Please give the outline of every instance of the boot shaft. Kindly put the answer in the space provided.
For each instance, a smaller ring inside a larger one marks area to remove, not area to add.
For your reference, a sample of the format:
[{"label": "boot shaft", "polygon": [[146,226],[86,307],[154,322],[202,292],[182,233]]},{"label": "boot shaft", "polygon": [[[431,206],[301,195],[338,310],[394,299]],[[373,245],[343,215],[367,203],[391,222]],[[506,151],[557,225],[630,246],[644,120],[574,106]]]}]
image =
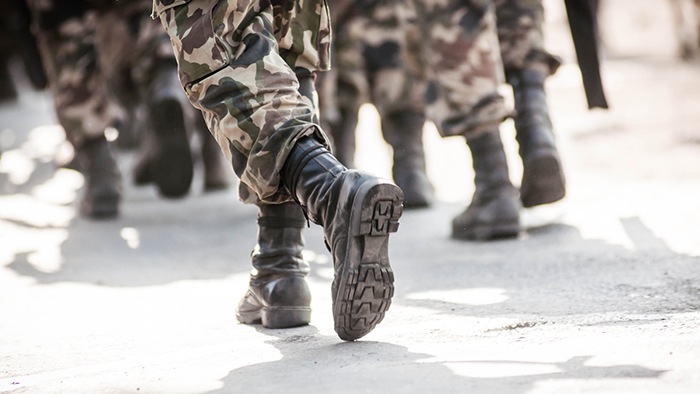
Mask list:
[{"label": "boot shaft", "polygon": [[317,224],[323,226],[328,220],[328,207],[335,206],[335,202],[331,200],[338,195],[330,190],[337,184],[333,181],[347,170],[324,146],[311,137],[302,137],[297,142],[289,155],[281,172],[283,182],[285,187],[302,208],[308,219]]},{"label": "boot shaft", "polygon": [[512,187],[509,177],[507,162],[505,152],[502,143],[499,130],[495,129],[483,133],[475,137],[467,139],[467,144],[470,150],[472,157],[473,168],[475,173],[476,194],[499,190],[505,188],[511,189]]},{"label": "boot shaft", "polygon": [[545,73],[535,70],[524,69],[509,72],[507,80],[513,87],[516,115],[515,119],[516,139],[520,146],[519,150],[521,157],[525,160],[540,150],[555,150],[555,137],[547,103],[546,93],[544,89]]},{"label": "boot shaft", "polygon": [[423,127],[426,120],[424,112],[404,111],[395,113],[387,114],[382,117],[381,122],[382,132],[385,140],[392,146],[394,153],[394,165],[408,166],[418,168],[425,168],[424,150],[422,138],[423,134]]},{"label": "boot shaft", "polygon": [[77,150],[76,154],[79,158],[80,163],[79,166],[81,171],[86,178],[88,184],[103,183],[113,184],[116,189],[121,189],[121,175],[115,158],[112,153],[108,142],[103,135],[97,138],[83,140],[82,144]]},{"label": "boot shaft", "polygon": [[303,230],[306,224],[306,220],[300,206],[292,202],[276,205],[259,205],[258,228],[258,241],[252,254],[252,264],[257,272],[254,276],[260,280],[271,275],[277,274],[292,275],[297,274],[303,276],[307,275],[309,271],[309,264],[303,259],[302,252],[304,247]]}]

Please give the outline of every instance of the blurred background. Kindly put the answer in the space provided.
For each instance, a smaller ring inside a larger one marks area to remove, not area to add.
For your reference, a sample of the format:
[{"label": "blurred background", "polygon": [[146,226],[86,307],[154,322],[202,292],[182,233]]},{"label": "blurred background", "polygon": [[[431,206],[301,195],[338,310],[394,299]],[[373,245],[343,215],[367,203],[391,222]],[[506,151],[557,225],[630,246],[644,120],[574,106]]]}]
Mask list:
[{"label": "blurred background", "polygon": [[[679,252],[700,254],[696,235],[700,234],[700,206],[697,202],[700,197],[700,46],[698,38],[699,11],[693,0],[601,0],[599,19],[602,53],[602,76],[611,109],[588,111],[563,3],[558,0],[545,0],[547,50],[564,58],[564,65],[547,82],[551,112],[568,179],[568,194],[564,202],[529,210],[522,217],[527,228],[553,222],[567,222],[583,231],[602,232],[613,243],[629,244],[619,226],[602,219],[611,212],[616,217],[638,214],[654,227],[655,232]],[[72,151],[55,119],[50,94],[32,89],[17,58],[9,63],[19,91],[18,100],[0,104],[0,148],[3,153],[0,165],[0,262],[5,265],[12,263],[18,255],[26,255],[28,262],[41,270],[56,270],[61,263],[61,245],[68,237],[67,231],[76,219],[76,203],[84,180],[78,172],[58,167],[70,161]],[[440,201],[453,204],[467,204],[473,192],[473,173],[468,149],[460,138],[440,139],[433,124],[427,123],[424,133],[428,172]],[[189,199],[178,201],[159,201],[153,187],[135,188],[129,184],[134,153],[121,152],[119,156],[125,183],[125,218],[133,210],[156,217],[151,208],[158,206],[183,208],[189,204],[200,204],[203,210],[236,212],[248,209],[235,202],[235,187],[216,196],[203,196],[201,192],[202,174],[199,166]],[[378,114],[370,104],[361,108],[356,158],[357,167],[391,178],[391,147],[380,138]],[[512,120],[501,126],[513,183],[519,183],[522,165],[518,157]],[[124,225],[118,232],[121,239],[134,245],[138,230]],[[512,101],[512,91],[504,86],[502,94]]]}]

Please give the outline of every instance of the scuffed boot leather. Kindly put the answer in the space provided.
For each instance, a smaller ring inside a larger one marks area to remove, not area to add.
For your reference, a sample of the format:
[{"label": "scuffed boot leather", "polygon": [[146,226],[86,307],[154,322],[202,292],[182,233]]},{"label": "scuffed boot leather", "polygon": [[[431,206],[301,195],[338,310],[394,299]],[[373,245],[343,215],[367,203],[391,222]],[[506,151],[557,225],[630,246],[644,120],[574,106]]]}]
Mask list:
[{"label": "scuffed boot leather", "polygon": [[476,190],[468,208],[453,220],[453,228],[452,237],[457,239],[478,240],[516,236],[519,231],[519,210],[521,205],[519,200],[517,191],[509,179],[506,158],[498,130],[494,130],[467,140],[468,145],[472,153]]},{"label": "scuffed boot leather", "polygon": [[236,316],[239,322],[247,324],[259,323],[268,328],[285,328],[309,324],[311,312],[311,293],[305,278],[309,272],[309,264],[301,257],[304,244],[302,234],[306,221],[300,206],[294,202],[277,205],[260,206],[258,221],[258,242],[252,254],[253,271],[250,278],[249,289],[236,308]]},{"label": "scuffed boot leather", "polygon": [[108,141],[103,136],[85,141],[75,153],[79,161],[78,165],[84,174],[86,187],[80,206],[80,211],[83,216],[95,219],[108,219],[116,217],[118,214],[121,195],[121,176],[115,159],[110,150]]},{"label": "scuffed boot leather", "polygon": [[520,192],[523,206],[530,207],[555,202],[565,197],[565,180],[559,154],[556,147],[544,89],[545,72],[535,70],[521,69],[523,70],[510,71],[507,75],[508,82],[513,86],[516,114],[515,120],[516,138],[519,144],[519,152],[522,159],[524,169]]},{"label": "scuffed boot leather", "polygon": [[381,122],[382,130],[385,140],[393,147],[393,165],[392,169],[394,182],[404,191],[404,205],[407,209],[412,208],[422,208],[430,205],[434,196],[434,190],[427,176],[425,162],[425,156],[422,139],[425,117],[424,113],[403,111],[383,116]]},{"label": "scuffed boot leather", "polygon": [[394,275],[389,263],[388,248],[389,234],[397,231],[403,208],[403,193],[397,186],[368,173],[347,169],[318,142],[309,137],[303,137],[296,142],[281,172],[284,185],[305,211],[310,220],[323,227],[325,242],[333,258],[335,274],[332,287],[333,313],[336,331],[341,339],[350,341],[360,338],[370,332],[383,318],[390,305],[394,290]]}]

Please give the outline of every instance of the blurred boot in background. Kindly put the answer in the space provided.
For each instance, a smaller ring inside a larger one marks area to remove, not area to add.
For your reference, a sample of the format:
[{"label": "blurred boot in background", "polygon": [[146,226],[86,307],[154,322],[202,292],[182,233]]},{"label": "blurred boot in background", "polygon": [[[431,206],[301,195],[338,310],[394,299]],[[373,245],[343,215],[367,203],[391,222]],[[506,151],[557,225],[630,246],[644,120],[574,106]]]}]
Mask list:
[{"label": "blurred boot in background", "polygon": [[476,189],[471,202],[467,209],[453,220],[453,238],[471,240],[485,240],[489,239],[516,236],[519,231],[519,211],[521,207],[517,190],[512,184],[509,178],[506,158],[499,131],[495,129],[467,139],[467,143],[471,152],[475,177],[474,181]]},{"label": "blurred boot in background", "polygon": [[530,207],[555,202],[565,197],[565,182],[563,170],[556,144],[548,109],[544,87],[545,73],[534,70],[523,69],[509,72],[507,79],[512,86],[514,93],[516,114],[515,118],[516,138],[519,145],[519,153],[523,163],[523,175],[520,190],[523,207]]},{"label": "blurred boot in background", "polygon": [[384,115],[381,119],[381,126],[384,137],[393,149],[393,160],[392,173],[394,181],[404,192],[404,207],[409,208],[420,208],[429,206],[433,201],[434,190],[428,178],[426,171],[425,154],[422,140],[424,124],[426,120],[424,112],[399,111],[394,113]]},{"label": "blurred boot in background", "polygon": [[551,203],[562,199],[565,195],[565,179],[562,165],[556,145],[544,87],[545,79],[556,72],[560,64],[560,60],[545,50],[542,26],[544,22],[544,9],[541,0],[495,0],[499,45],[507,82],[513,87],[516,114],[514,118],[519,151],[524,167],[520,193],[523,206],[528,207]]},{"label": "blurred boot in background", "polygon": [[83,216],[98,219],[108,219],[116,217],[119,211],[119,204],[121,197],[121,176],[115,159],[111,152],[108,141],[102,136],[97,138],[85,139],[76,152],[77,157],[85,179],[84,191],[80,207],[80,211]]},{"label": "blurred boot in background", "polygon": [[204,170],[204,191],[209,192],[227,189],[231,186],[233,173],[230,166],[226,161],[222,153],[218,143],[208,129],[204,120],[200,112],[195,109],[195,128],[199,135],[201,140],[201,154]]},{"label": "blurred boot in background", "polygon": [[151,93],[147,98],[148,106],[149,125],[155,138],[155,142],[152,146],[149,166],[150,178],[157,187],[161,196],[172,198],[182,197],[188,193],[193,179],[193,160],[186,125],[184,106],[189,105],[182,91],[177,74],[176,64],[162,64],[155,70]]}]

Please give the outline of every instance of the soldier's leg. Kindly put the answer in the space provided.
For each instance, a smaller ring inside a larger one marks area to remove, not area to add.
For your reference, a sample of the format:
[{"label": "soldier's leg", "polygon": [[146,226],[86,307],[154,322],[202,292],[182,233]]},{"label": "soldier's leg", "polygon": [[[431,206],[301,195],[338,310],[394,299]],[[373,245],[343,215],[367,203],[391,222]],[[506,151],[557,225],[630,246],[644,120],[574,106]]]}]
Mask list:
[{"label": "soldier's leg", "polygon": [[[307,219],[300,205],[294,201],[281,204],[269,205],[256,200],[258,208],[258,232],[257,243],[251,255],[253,269],[251,273],[248,289],[236,308],[237,319],[244,324],[260,323],[269,328],[283,328],[309,324],[311,315],[311,297],[309,287],[305,279],[309,272],[309,267],[302,254],[304,244],[303,229],[307,224]],[[313,75],[304,68],[297,68],[295,73],[299,82],[299,92],[306,103],[315,110],[318,106]],[[250,193],[250,189],[243,183],[240,191]],[[319,114],[315,113],[314,122],[318,123]]]},{"label": "soldier's leg", "polygon": [[524,206],[529,207],[554,202],[563,198],[565,194],[565,180],[549,114],[544,86],[545,79],[556,71],[560,63],[558,59],[544,50],[542,26],[544,19],[544,11],[541,0],[496,0],[498,32],[501,51],[507,81],[513,88],[516,112],[515,119],[516,136],[524,169],[521,187],[521,199]]},{"label": "soldier's leg", "polygon": [[169,38],[158,22],[149,17],[153,3],[149,0],[132,0],[127,2],[110,3],[101,8],[102,14],[99,36],[101,66],[108,78],[112,92],[118,93],[119,102],[132,113],[131,119],[141,115],[138,133],[142,143],[135,173],[137,180],[154,182],[161,196],[175,198],[182,197],[188,193],[193,179],[193,159],[190,147],[190,139],[197,111],[190,105],[179,81],[176,61]]},{"label": "soldier's leg", "polygon": [[356,139],[355,133],[358,123],[359,106],[368,101],[368,79],[365,60],[363,53],[363,39],[368,21],[364,10],[355,3],[348,2],[344,5],[331,3],[330,10],[332,14],[333,26],[333,41],[332,46],[333,70],[321,74],[319,80],[319,92],[321,104],[321,121],[332,142],[334,155],[348,168],[355,168],[354,157],[356,149]]},{"label": "soldier's leg", "polygon": [[37,29],[37,36],[44,64],[54,97],[55,107],[58,119],[68,138],[75,148],[79,166],[86,179],[86,187],[81,204],[81,213],[86,216],[96,218],[113,217],[117,215],[121,191],[121,180],[117,165],[104,135],[105,128],[113,123],[117,116],[117,110],[110,102],[97,61],[95,34],[98,21],[97,13],[80,0],[74,0],[70,7],[62,7],[60,13],[46,2],[30,1],[29,5],[32,10]]},{"label": "soldier's leg", "polygon": [[465,136],[472,155],[476,188],[472,201],[466,211],[453,220],[453,237],[467,239],[486,239],[496,237],[517,235],[519,227],[519,203],[515,189],[508,178],[508,170],[498,128],[501,122],[510,114],[497,90],[502,78],[502,63],[498,52],[494,10],[489,1],[464,3],[459,1],[451,1],[447,5],[429,4],[432,11],[428,14],[428,60],[433,77],[429,84],[427,97],[429,117],[433,119],[443,136],[460,135]]},{"label": "soldier's leg", "polygon": [[[389,266],[387,245],[389,233],[396,231],[402,207],[401,190],[369,174],[347,170],[324,148],[327,139],[314,119],[315,111],[298,91],[300,86],[295,70],[302,68],[312,71],[326,66],[320,60],[326,56],[329,36],[326,2],[306,3],[301,8],[292,4],[253,2],[232,4],[193,0],[189,2],[176,2],[167,6],[157,1],[156,10],[170,35],[178,56],[181,78],[193,104],[205,113],[208,124],[233,164],[234,170],[261,203],[278,204],[294,199],[303,207],[310,220],[323,226],[325,238],[333,257],[336,275],[332,287],[336,331],[343,340],[354,340],[368,333],[383,317],[393,292],[393,274]],[[275,313],[275,309],[262,306],[262,312]]]},{"label": "soldier's leg", "polygon": [[408,208],[416,208],[428,206],[433,198],[433,188],[427,177],[422,137],[425,120],[425,93],[426,83],[423,69],[417,61],[418,54],[413,53],[420,46],[416,41],[421,39],[414,7],[411,2],[402,0],[380,1],[369,13],[367,26],[364,30],[364,55],[370,83],[371,101],[377,108],[381,117],[381,125],[384,138],[393,148],[393,179],[404,192],[404,205]]}]

